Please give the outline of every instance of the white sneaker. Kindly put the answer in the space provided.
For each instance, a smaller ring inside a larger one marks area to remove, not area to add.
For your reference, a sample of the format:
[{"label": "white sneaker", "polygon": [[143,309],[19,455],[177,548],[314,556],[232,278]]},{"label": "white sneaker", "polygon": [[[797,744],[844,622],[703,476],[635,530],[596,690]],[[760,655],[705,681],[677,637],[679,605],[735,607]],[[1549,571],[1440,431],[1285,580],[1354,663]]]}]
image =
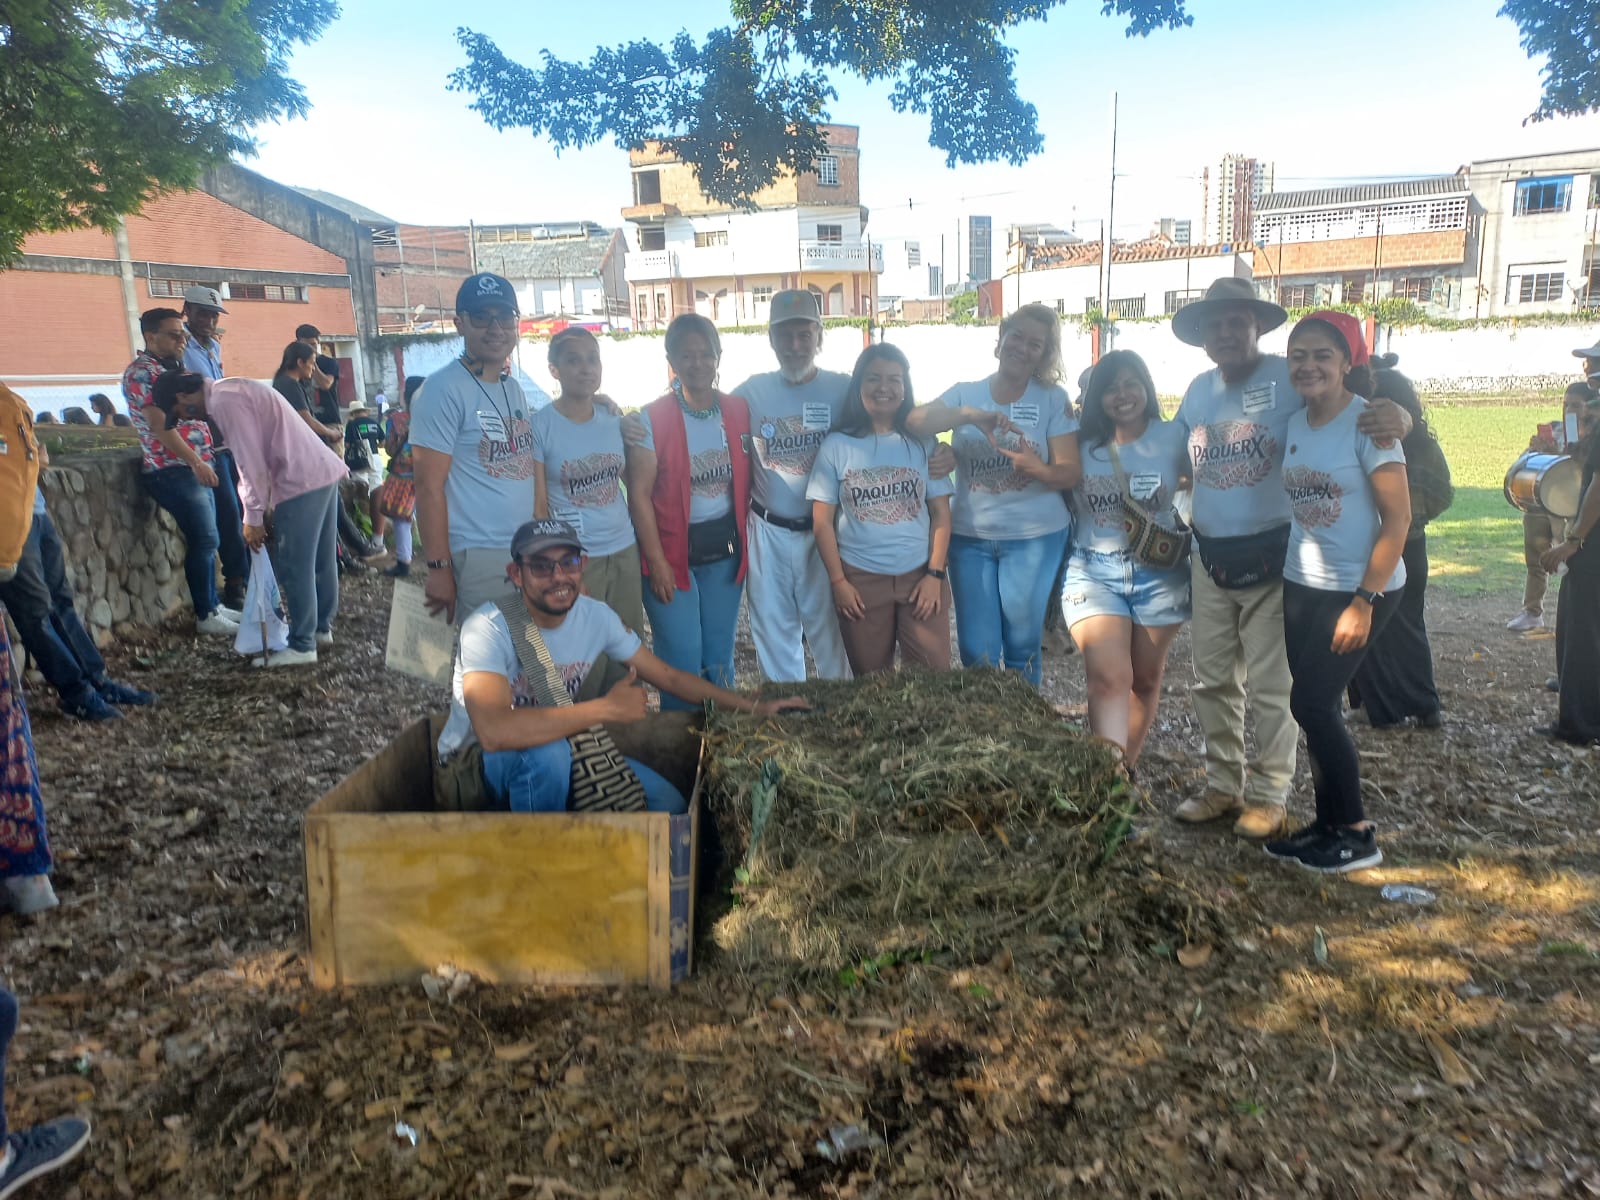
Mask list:
[{"label": "white sneaker", "polygon": [[228,619],[234,621],[236,624],[242,622],[242,610],[231,608],[225,605],[219,604],[216,612]]},{"label": "white sneaker", "polygon": [[317,645],[332,645],[334,642],[334,636],[331,631],[320,631],[316,632],[315,639]]},{"label": "white sneaker", "polygon": [[59,902],[48,877],[42,874],[12,877],[3,880],[8,906],[13,913],[20,915],[29,915],[57,907]]},{"label": "white sneaker", "polygon": [[1507,630],[1519,632],[1525,632],[1545,628],[1545,620],[1542,613],[1536,613],[1523,610],[1514,616],[1506,625]]},{"label": "white sneaker", "polygon": [[252,667],[274,668],[317,664],[318,658],[316,650],[300,651],[291,649],[271,653],[269,657],[252,659]]},{"label": "white sneaker", "polygon": [[196,624],[196,632],[203,634],[221,636],[233,636],[237,635],[239,627],[238,621],[226,617],[218,610]]}]

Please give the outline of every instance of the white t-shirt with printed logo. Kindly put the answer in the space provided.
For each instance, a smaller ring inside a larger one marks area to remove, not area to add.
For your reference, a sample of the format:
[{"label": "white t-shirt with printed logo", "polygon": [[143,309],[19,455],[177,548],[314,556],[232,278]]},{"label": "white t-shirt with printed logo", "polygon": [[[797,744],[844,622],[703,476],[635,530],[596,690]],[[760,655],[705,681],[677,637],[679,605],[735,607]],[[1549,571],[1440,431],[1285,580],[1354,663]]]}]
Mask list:
[{"label": "white t-shirt with printed logo", "polygon": [[1282,486],[1281,473],[1287,426],[1292,416],[1304,410],[1304,401],[1291,385],[1287,360],[1280,356],[1264,356],[1251,376],[1240,384],[1227,384],[1218,368],[1200,375],[1190,384],[1174,420],[1188,429],[1188,446],[1194,481],[1193,522],[1197,532],[1206,537],[1246,536],[1288,523],[1291,516]]},{"label": "white t-shirt with printed logo", "polygon": [[838,372],[818,370],[812,379],[802,384],[790,384],[779,371],[758,375],[747,380],[733,393],[745,398],[750,411],[752,500],[781,518],[796,519],[810,515],[807,485],[819,449],[842,410],[851,377]]},{"label": "white t-shirt with printed logo", "polygon": [[[966,537],[1007,540],[1031,538],[1057,532],[1069,526],[1072,519],[1060,492],[1017,471],[1009,459],[997,452],[981,429],[962,425],[952,433],[951,445],[958,465],[952,512],[952,533]],[[1047,388],[1032,379],[1020,399],[1006,406],[993,402],[988,380],[957,384],[936,401],[952,408],[965,407],[1005,414],[1019,430],[999,437],[1003,447],[1016,451],[1025,443],[1046,463],[1052,462],[1049,439],[1077,431],[1077,423],[1068,410],[1067,393],[1059,386]]]},{"label": "white t-shirt with printed logo", "polygon": [[532,415],[520,385],[513,377],[488,383],[478,379],[456,360],[429,377],[412,410],[409,437],[410,444],[452,456],[445,486],[449,517],[449,536],[451,553],[477,548],[507,550],[518,527],[531,518],[534,500]]},{"label": "white t-shirt with printed logo", "polygon": [[841,560],[860,571],[883,575],[900,575],[919,569],[928,563],[930,519],[927,498],[951,495],[953,488],[947,476],[929,480],[927,462],[934,445],[895,433],[855,437],[833,432],[822,442],[807,490],[808,499],[836,505],[838,513],[836,532]]},{"label": "white t-shirt with printed logo", "polygon": [[545,468],[546,491],[552,515],[573,524],[583,541],[585,552],[596,557],[617,553],[634,544],[635,535],[621,483],[624,469],[624,446],[620,418],[598,407],[587,422],[573,422],[552,404],[541,409],[533,416],[534,456]]},{"label": "white t-shirt with printed logo", "polygon": [[[699,418],[684,413],[683,417],[690,465],[690,524],[696,524],[724,517],[732,511],[732,463],[727,433],[722,418]],[[653,425],[645,419],[643,447],[654,452]]]},{"label": "white t-shirt with printed logo", "polygon": [[[1356,396],[1339,415],[1320,428],[1312,428],[1303,410],[1289,421],[1281,481],[1294,518],[1283,577],[1307,587],[1338,592],[1353,592],[1361,584],[1382,524],[1369,477],[1381,465],[1406,462],[1400,444],[1384,449],[1356,427],[1365,402]],[[1397,589],[1406,582],[1403,560],[1380,591]]]},{"label": "white t-shirt with printed logo", "polygon": [[[506,620],[495,603],[487,603],[471,614],[463,624],[453,673],[451,713],[437,743],[440,757],[449,756],[471,736],[471,723],[464,705],[464,680],[466,673],[491,672],[509,679],[515,708],[534,706],[536,699],[523,674]],[[594,661],[604,652],[614,662],[625,662],[642,648],[639,637],[627,629],[614,611],[600,601],[581,595],[558,627],[540,633],[570,696],[576,697]]]},{"label": "white t-shirt with printed logo", "polygon": [[[1116,446],[1132,499],[1158,524],[1173,528],[1172,503],[1188,473],[1187,430],[1174,421],[1152,421],[1138,440]],[[1121,492],[1107,444],[1090,448],[1079,442],[1084,479],[1072,493],[1074,548],[1112,554],[1129,549],[1121,514]]]}]

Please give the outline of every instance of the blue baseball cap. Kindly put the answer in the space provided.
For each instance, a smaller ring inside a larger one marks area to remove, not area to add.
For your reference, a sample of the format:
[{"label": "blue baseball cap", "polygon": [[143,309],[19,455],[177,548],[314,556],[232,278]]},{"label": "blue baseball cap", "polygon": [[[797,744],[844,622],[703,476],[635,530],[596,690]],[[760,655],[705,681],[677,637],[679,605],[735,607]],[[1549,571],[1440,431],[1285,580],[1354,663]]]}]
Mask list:
[{"label": "blue baseball cap", "polygon": [[455,311],[472,314],[492,306],[506,307],[513,313],[520,312],[515,292],[510,282],[503,277],[493,273],[484,272],[469,276],[457,291]]}]

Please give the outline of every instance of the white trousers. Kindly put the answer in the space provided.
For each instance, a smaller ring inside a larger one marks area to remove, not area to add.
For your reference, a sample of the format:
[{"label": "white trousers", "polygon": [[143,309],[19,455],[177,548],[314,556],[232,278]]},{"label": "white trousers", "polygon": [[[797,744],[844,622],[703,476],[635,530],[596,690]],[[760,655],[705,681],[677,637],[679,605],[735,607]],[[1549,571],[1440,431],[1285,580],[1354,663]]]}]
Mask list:
[{"label": "white trousers", "polygon": [[804,645],[809,647],[819,678],[848,679],[851,673],[840,634],[828,576],[811,533],[780,528],[751,512],[747,524],[749,559],[745,585],[747,610],[759,665],[764,678],[776,682],[800,682],[806,678]]}]

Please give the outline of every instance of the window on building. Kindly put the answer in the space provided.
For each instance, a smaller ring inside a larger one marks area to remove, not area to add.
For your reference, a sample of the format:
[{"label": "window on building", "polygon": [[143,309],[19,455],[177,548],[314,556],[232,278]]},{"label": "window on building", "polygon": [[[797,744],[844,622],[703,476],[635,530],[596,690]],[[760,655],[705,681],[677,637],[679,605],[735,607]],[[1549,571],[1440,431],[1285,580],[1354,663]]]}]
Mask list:
[{"label": "window on building", "polygon": [[753,303],[758,305],[771,303],[775,288],[771,286],[755,286],[750,290]]},{"label": "window on building", "polygon": [[1087,296],[1084,302],[1084,311],[1086,314],[1092,311],[1098,311],[1100,302],[1098,296]]},{"label": "window on building", "polygon": [[1066,303],[1064,298],[1057,298],[1054,302],[1055,312],[1059,315],[1066,315]]},{"label": "window on building", "polygon": [[640,293],[637,297],[637,317],[640,323],[648,323],[650,319],[650,297],[648,293]]},{"label": "window on building", "polygon": [[[191,286],[196,286],[198,281],[149,278],[147,282],[149,295],[154,298],[168,298],[181,300],[186,289]],[[220,289],[221,285],[220,281],[203,283],[204,286]]]},{"label": "window on building", "polygon": [[915,268],[922,265],[922,256],[919,242],[907,241],[906,246],[906,265],[908,269]]},{"label": "window on building", "polygon": [[1342,302],[1346,304],[1358,304],[1364,302],[1366,294],[1366,280],[1364,276],[1348,276],[1343,279],[1342,290]]},{"label": "window on building", "polygon": [[1131,298],[1113,299],[1109,302],[1110,316],[1114,319],[1129,319],[1140,318],[1145,315],[1145,296]]},{"label": "window on building", "polygon": [[1519,181],[1516,186],[1514,212],[1517,216],[1564,212],[1570,208],[1571,177],[1536,179]]},{"label": "window on building", "polygon": [[1435,280],[1431,277],[1405,277],[1394,280],[1392,291],[1393,298],[1407,300],[1424,305],[1430,303],[1433,298]]},{"label": "window on building", "polygon": [[1194,302],[1203,298],[1204,294],[1203,290],[1173,290],[1165,292],[1164,309],[1166,315],[1171,315],[1187,304]]},{"label": "window on building", "polygon": [[386,248],[398,248],[400,244],[396,228],[391,227],[372,227],[372,242],[375,247]]},{"label": "window on building", "polygon": [[1591,211],[1600,207],[1600,175],[1589,176],[1589,190],[1588,207]]},{"label": "window on building", "polygon": [[1318,302],[1317,287],[1314,283],[1304,285],[1284,285],[1280,287],[1278,303],[1282,307],[1290,309],[1315,307]]},{"label": "window on building", "polygon": [[641,252],[660,251],[665,250],[665,231],[661,228],[644,228],[639,231],[640,246]]},{"label": "window on building", "polygon": [[697,231],[694,235],[694,243],[697,248],[703,248],[728,245],[728,231],[724,229]]},{"label": "window on building", "polygon": [[839,224],[817,224],[816,229],[816,240],[822,243],[841,244],[843,240],[843,226]]},{"label": "window on building", "polygon": [[823,186],[835,187],[839,185],[839,158],[835,155],[821,155],[817,161],[817,172],[819,184]]},{"label": "window on building", "polygon": [[636,171],[633,176],[634,188],[634,200],[636,205],[660,204],[661,200],[660,177],[658,170]]},{"label": "window on building", "polygon": [[1564,271],[1540,269],[1540,267],[1513,267],[1508,274],[1507,303],[1548,303],[1561,300],[1565,293]]},{"label": "window on building", "polygon": [[229,285],[228,299],[235,301],[256,301],[301,302],[307,300],[305,289],[292,285],[254,284],[233,283]]}]

